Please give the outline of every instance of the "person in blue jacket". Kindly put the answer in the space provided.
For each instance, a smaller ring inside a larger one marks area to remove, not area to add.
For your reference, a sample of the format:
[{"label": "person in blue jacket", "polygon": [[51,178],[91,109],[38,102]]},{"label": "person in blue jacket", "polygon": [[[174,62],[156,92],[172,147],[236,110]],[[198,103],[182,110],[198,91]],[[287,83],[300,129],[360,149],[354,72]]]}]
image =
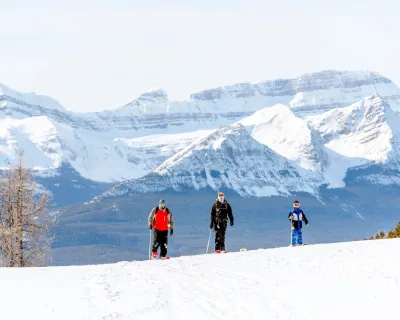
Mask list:
[{"label": "person in blue jacket", "polygon": [[308,221],[303,211],[300,207],[300,205],[299,201],[295,200],[293,203],[293,210],[290,211],[288,217],[289,221],[291,221],[291,237],[292,241],[291,242],[292,246],[296,246],[296,238],[297,240],[297,245],[303,245],[302,238],[302,221],[306,222],[306,226],[308,226]]}]

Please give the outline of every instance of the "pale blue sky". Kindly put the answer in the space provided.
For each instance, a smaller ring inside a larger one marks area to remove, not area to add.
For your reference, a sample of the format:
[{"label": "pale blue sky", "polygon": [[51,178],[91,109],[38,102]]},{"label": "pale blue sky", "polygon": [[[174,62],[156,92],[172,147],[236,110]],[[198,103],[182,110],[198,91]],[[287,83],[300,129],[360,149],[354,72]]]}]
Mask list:
[{"label": "pale blue sky", "polygon": [[202,0],[194,1],[156,0],[152,1],[112,0],[107,1],[93,0],[46,1],[42,0],[0,0],[0,82],[18,90],[46,94],[60,101],[70,111],[96,111],[115,108],[129,102],[142,92],[157,87],[165,88],[171,99],[187,99],[191,93],[205,89],[240,82],[255,82],[282,77],[289,77],[325,69],[365,69],[377,71],[393,80],[400,86],[400,1],[337,0],[333,1],[309,0]]}]

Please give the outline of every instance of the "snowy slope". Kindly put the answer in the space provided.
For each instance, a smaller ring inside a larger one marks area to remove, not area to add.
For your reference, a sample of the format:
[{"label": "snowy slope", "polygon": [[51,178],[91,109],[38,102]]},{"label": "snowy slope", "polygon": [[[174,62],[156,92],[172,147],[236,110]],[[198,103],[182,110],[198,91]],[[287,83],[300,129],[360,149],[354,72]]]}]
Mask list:
[{"label": "snowy slope", "polygon": [[[217,256],[213,254],[190,257],[181,257],[163,261],[120,262],[115,264],[101,265],[36,268],[2,268],[0,273],[2,313],[7,319],[74,320],[103,320],[198,319],[282,319],[287,320],[396,319],[400,291],[400,239],[393,239],[305,246],[300,248],[283,248],[232,253]],[[16,308],[16,301],[24,301],[23,307]]]}]

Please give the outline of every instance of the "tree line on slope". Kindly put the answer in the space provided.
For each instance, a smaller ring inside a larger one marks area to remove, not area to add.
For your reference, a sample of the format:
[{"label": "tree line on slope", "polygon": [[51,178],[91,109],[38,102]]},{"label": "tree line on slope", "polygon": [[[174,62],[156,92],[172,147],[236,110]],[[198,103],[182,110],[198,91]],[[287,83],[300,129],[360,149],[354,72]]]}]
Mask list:
[{"label": "tree line on slope", "polygon": [[384,239],[395,238],[400,238],[400,222],[398,222],[396,227],[395,229],[391,229],[387,232],[382,231],[378,232],[373,236],[367,239],[368,240]]},{"label": "tree line on slope", "polygon": [[20,150],[19,155],[19,160],[17,164],[9,164],[9,168],[3,171],[0,177],[0,267],[28,267],[45,265],[50,257],[50,252],[51,244],[54,239],[50,234],[52,223],[49,215],[44,214],[50,206],[51,194],[46,190],[38,192],[38,187],[33,178],[31,171],[24,166],[22,160],[23,154]]}]

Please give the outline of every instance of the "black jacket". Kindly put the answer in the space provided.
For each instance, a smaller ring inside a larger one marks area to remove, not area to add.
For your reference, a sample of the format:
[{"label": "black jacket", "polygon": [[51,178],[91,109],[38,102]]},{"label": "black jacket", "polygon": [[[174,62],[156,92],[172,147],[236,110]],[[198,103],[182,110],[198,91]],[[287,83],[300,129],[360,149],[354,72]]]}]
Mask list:
[{"label": "black jacket", "polygon": [[234,221],[233,213],[232,215],[232,209],[228,202],[225,199],[223,203],[221,203],[217,200],[213,205],[211,209],[210,222],[210,228],[215,227],[220,223],[226,224],[229,217],[229,219],[232,225]]}]

